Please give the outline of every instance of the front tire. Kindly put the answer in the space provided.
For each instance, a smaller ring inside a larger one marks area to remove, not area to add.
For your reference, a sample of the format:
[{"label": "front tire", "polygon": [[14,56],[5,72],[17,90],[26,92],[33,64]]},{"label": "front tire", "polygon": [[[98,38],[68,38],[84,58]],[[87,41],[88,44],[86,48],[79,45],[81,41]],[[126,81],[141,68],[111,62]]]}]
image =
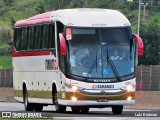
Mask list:
[{"label": "front tire", "polygon": [[81,110],[79,106],[72,106],[71,108],[73,113],[80,113],[80,109]]},{"label": "front tire", "polygon": [[66,111],[66,106],[62,105],[59,105],[58,100],[58,95],[56,87],[55,90],[52,92],[54,92],[53,95],[53,102],[55,105],[56,112],[60,112],[61,113]]},{"label": "front tire", "polygon": [[83,106],[82,107],[78,106],[72,106],[71,108],[73,113],[81,113],[79,112],[84,113],[88,113],[89,111],[89,107]]},{"label": "front tire", "polygon": [[118,115],[122,114],[123,109],[123,105],[119,105],[115,106],[112,106],[112,113],[116,115]]},{"label": "front tire", "polygon": [[89,107],[85,107],[85,106],[81,108],[81,113],[88,113],[89,111]]},{"label": "front tire", "polygon": [[29,103],[28,100],[28,93],[26,87],[23,92],[23,97],[25,110],[28,111],[33,111],[33,104]]},{"label": "front tire", "polygon": [[34,112],[35,111],[41,112],[43,109],[43,105],[39,104],[36,104],[35,102],[34,106],[33,110],[34,108]]}]

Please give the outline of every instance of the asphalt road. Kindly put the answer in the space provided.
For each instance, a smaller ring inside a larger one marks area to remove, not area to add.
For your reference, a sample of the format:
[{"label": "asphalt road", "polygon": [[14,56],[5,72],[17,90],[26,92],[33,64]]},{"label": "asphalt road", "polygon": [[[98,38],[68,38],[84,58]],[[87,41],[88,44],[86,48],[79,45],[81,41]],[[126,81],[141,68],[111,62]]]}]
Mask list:
[{"label": "asphalt road", "polygon": [[37,118],[45,117],[49,118],[52,117],[60,119],[75,120],[97,120],[97,119],[101,120],[106,120],[106,118],[118,120],[125,120],[123,119],[130,120],[135,119],[137,120],[146,119],[150,120],[152,116],[152,119],[156,119],[159,120],[160,114],[160,110],[149,110],[131,109],[124,109],[122,115],[113,115],[111,109],[112,108],[105,108],[101,109],[95,108],[90,108],[90,109],[89,113],[85,114],[73,114],[70,107],[67,107],[67,111],[64,113],[56,113],[54,106],[50,106],[44,107],[43,111],[41,112],[26,112],[24,109],[24,105],[21,103],[12,103],[0,102],[0,113],[5,114],[6,112],[11,113],[12,117],[17,117],[18,113],[22,119],[23,118],[25,114],[25,118],[29,117],[30,118],[34,118],[39,117]]}]

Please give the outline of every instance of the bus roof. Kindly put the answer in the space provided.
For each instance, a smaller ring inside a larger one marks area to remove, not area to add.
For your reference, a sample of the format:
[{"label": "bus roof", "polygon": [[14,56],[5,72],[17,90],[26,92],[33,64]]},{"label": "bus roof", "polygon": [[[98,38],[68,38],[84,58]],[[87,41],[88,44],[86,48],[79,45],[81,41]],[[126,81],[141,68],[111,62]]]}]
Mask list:
[{"label": "bus roof", "polygon": [[61,22],[65,25],[70,26],[89,27],[115,27],[126,26],[130,26],[130,23],[126,17],[120,12],[116,10],[105,9],[89,8],[83,8],[79,9],[67,9],[52,11],[37,15],[25,20],[21,20],[17,22],[16,22],[15,26],[24,26],[33,24],[48,23],[56,20]]},{"label": "bus roof", "polygon": [[123,14],[116,10],[105,9],[87,8],[82,8],[80,9],[72,9],[58,10],[52,15],[52,19],[53,21],[55,20],[60,21],[64,24],[68,26],[81,26],[86,27],[84,26],[91,27],[109,27],[126,26],[130,26],[130,22],[128,20]]}]

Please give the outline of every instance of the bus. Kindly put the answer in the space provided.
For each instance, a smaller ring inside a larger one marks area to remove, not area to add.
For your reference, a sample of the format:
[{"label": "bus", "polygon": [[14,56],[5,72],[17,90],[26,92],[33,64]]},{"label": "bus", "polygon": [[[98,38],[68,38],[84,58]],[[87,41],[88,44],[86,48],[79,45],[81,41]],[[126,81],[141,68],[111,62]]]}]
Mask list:
[{"label": "bus", "polygon": [[80,8],[82,9],[65,9],[47,12],[22,20],[16,22],[14,28],[14,33],[12,53],[13,59],[13,72],[14,96],[16,100],[23,103],[26,111],[43,111],[43,106],[54,105],[57,112],[65,112],[67,107],[71,107],[72,112],[80,113],[88,113],[90,108],[100,108],[111,107],[113,114],[122,114],[124,105],[133,105],[135,102],[135,90],[136,84],[135,69],[138,56],[143,56],[143,43],[141,38],[137,35],[132,33],[131,25],[128,19],[120,12],[116,10],[102,9]]}]

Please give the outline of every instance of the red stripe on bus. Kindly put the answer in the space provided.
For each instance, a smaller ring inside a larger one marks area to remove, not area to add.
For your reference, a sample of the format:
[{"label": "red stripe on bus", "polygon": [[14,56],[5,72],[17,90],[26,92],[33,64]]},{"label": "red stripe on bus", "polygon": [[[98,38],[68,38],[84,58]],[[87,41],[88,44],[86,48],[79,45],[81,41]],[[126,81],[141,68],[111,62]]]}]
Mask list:
[{"label": "red stripe on bus", "polygon": [[12,56],[15,57],[29,56],[39,56],[50,55],[50,51],[43,51],[29,52],[16,52],[13,48],[12,51]]}]

